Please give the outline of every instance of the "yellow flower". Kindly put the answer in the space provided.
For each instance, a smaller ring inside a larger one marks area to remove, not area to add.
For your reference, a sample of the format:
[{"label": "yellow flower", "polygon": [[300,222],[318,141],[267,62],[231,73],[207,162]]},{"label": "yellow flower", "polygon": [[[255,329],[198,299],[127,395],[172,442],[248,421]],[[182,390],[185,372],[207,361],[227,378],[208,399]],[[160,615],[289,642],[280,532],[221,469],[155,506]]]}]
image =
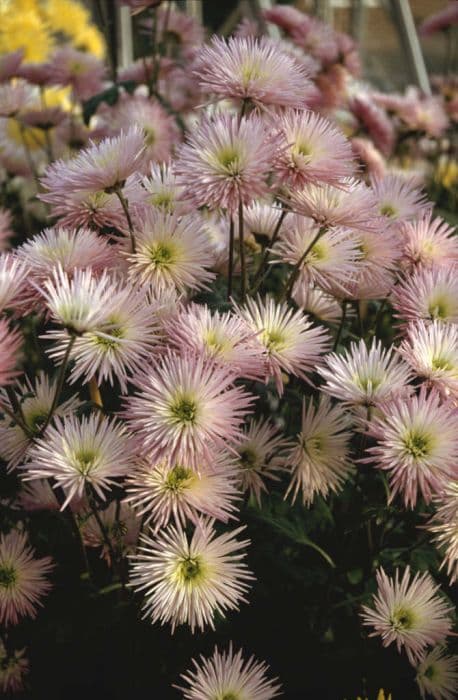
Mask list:
[{"label": "yellow flower", "polygon": [[94,25],[88,25],[86,27],[73,37],[73,41],[75,48],[85,51],[94,55],[98,58],[103,58],[105,54],[105,43],[103,37]]},{"label": "yellow flower", "polygon": [[6,126],[6,133],[9,139],[20,146],[26,145],[29,151],[41,150],[45,144],[45,138],[43,130],[36,128],[23,126],[22,128],[16,119],[8,119]]},{"label": "yellow flower", "polygon": [[0,53],[7,53],[23,47],[25,55],[25,61],[34,62],[40,62],[46,59],[53,46],[53,40],[44,21],[36,10],[28,8],[32,3],[19,0],[19,4],[24,5],[24,10],[15,6],[14,10],[8,11],[4,9],[5,5],[1,5],[0,16]]},{"label": "yellow flower", "polygon": [[52,31],[63,33],[73,40],[72,41],[76,48],[89,52],[101,58],[104,54],[105,48],[103,37],[96,27],[91,22],[91,16],[87,9],[79,2],[72,0],[47,0],[43,7],[43,13]]}]

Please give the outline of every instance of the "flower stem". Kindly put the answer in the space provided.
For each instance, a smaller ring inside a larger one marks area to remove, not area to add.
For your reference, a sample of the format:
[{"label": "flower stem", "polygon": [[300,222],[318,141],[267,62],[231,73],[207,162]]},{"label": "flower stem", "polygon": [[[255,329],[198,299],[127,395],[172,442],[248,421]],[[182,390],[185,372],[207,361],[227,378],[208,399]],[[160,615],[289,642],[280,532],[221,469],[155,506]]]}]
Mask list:
[{"label": "flower stem", "polygon": [[341,338],[344,326],[346,320],[346,316],[348,300],[344,299],[342,302],[342,313],[341,320],[335,340],[333,348],[333,352],[335,352],[337,348]]},{"label": "flower stem", "polygon": [[228,283],[227,298],[229,302],[232,296],[233,280],[234,254],[234,222],[232,216],[230,218],[229,237],[229,252],[228,275]]},{"label": "flower stem", "polygon": [[284,208],[281,213],[268,246],[265,250],[259,267],[254,276],[254,285],[252,291],[253,295],[255,293],[264,281],[268,273],[268,269],[266,270],[268,261],[272,248],[278,237],[282,224],[288,211]]},{"label": "flower stem", "polygon": [[70,337],[65,353],[59,372],[56,384],[56,388],[54,394],[51,406],[46,419],[40,431],[40,436],[43,435],[52,418],[59,401],[60,395],[61,395],[64,383],[66,370],[69,362],[71,352],[77,336],[73,334]]},{"label": "flower stem", "polygon": [[285,286],[284,290],[280,298],[280,301],[290,298],[294,285],[299,275],[301,267],[307,256],[314,246],[325,232],[328,228],[322,225],[317,233],[298,261],[295,265],[287,282]]},{"label": "flower stem", "polygon": [[131,243],[131,250],[134,255],[136,252],[136,245],[133,224],[129,209],[128,200],[124,196],[121,186],[116,186],[113,190],[119,200],[125,215],[128,226]]},{"label": "flower stem", "polygon": [[244,238],[243,204],[240,199],[238,210],[238,222],[239,244],[239,248],[241,268],[241,299],[243,303],[246,299],[247,281],[247,275]]}]

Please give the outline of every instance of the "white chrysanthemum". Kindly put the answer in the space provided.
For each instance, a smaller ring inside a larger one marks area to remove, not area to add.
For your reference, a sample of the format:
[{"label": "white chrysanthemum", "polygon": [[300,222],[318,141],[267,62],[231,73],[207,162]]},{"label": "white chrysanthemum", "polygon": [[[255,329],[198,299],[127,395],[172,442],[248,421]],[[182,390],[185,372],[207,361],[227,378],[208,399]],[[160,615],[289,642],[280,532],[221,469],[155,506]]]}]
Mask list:
[{"label": "white chrysanthemum", "polygon": [[426,201],[426,197],[419,187],[417,178],[413,177],[407,180],[403,174],[389,173],[382,177],[374,177],[371,182],[371,186],[377,201],[377,211],[391,224],[412,219],[418,216],[425,211],[426,206],[430,206]]},{"label": "white chrysanthemum", "polygon": [[285,450],[290,444],[275,426],[263,419],[250,421],[244,431],[242,439],[236,445],[238,472],[238,477],[242,490],[249,493],[260,506],[262,492],[268,492],[265,480],[278,480],[277,472],[285,469]]},{"label": "white chrysanthemum", "polygon": [[200,520],[190,540],[180,526],[166,528],[154,540],[145,535],[140,536],[142,544],[133,559],[130,585],[138,591],[145,591],[144,617],[150,616],[152,622],[170,623],[173,631],[177,625],[188,624],[193,632],[197,628],[203,630],[207,625],[214,629],[214,613],[224,616],[226,610],[237,609],[249,587],[248,582],[254,578],[242,560],[247,555],[243,551],[250,541],[240,541],[235,538],[244,528],[240,528],[217,536],[211,520]]},{"label": "white chrysanthemum", "polygon": [[212,656],[208,658],[200,657],[200,664],[193,659],[194,668],[181,676],[183,680],[188,684],[187,688],[175,686],[182,691],[186,700],[228,700],[271,700],[281,694],[281,687],[277,682],[277,678],[270,680],[266,677],[268,666],[263,662],[258,662],[252,655],[248,660],[244,660],[241,649],[235,655],[231,643],[227,652],[219,652],[216,646]]},{"label": "white chrysanthemum", "polygon": [[25,288],[28,269],[24,263],[15,258],[10,254],[0,254],[0,312],[7,308],[14,307],[21,299]]},{"label": "white chrysanthemum", "polygon": [[175,213],[178,215],[189,214],[193,207],[186,200],[182,199],[183,195],[183,188],[178,183],[175,175],[170,164],[164,164],[151,163],[150,174],[142,179],[142,183],[147,193],[147,202],[157,209],[170,214]]},{"label": "white chrysanthemum", "polygon": [[258,295],[257,299],[248,299],[245,307],[237,307],[237,312],[251,331],[257,334],[258,341],[264,349],[266,360],[267,378],[271,377],[275,378],[277,390],[280,395],[283,391],[282,371],[301,377],[306,380],[306,373],[312,373],[322,362],[322,355],[329,347],[330,339],[324,328],[313,327],[311,322],[300,310],[296,311],[289,307],[287,303],[277,303],[270,297],[263,301]]},{"label": "white chrysanthemum", "polygon": [[269,203],[260,201],[256,201],[244,209],[244,223],[247,231],[256,236],[264,237],[270,240],[279,226],[280,217],[284,218],[281,225],[284,228],[289,222],[290,215],[287,213],[283,215],[283,211]]},{"label": "white chrysanthemum", "polygon": [[169,214],[152,208],[144,211],[141,222],[135,232],[136,242],[136,252],[127,256],[129,264],[129,277],[133,280],[148,284],[160,289],[175,287],[180,291],[203,288],[215,275],[209,271],[214,259],[210,250],[202,221],[197,216],[185,216],[180,219],[174,214]]},{"label": "white chrysanthemum", "polygon": [[298,307],[307,313],[310,314],[320,321],[330,323],[335,323],[339,322],[342,316],[342,307],[336,299],[319,288],[314,286],[309,283],[301,284],[295,284],[293,292],[293,298]]},{"label": "white chrysanthemum", "polygon": [[447,323],[458,323],[458,278],[456,266],[438,266],[430,268],[420,268],[416,273],[407,277],[394,288],[391,301],[397,316],[408,322],[414,322],[418,320],[430,321],[437,320]]},{"label": "white chrysanthemum", "polygon": [[418,321],[407,328],[407,338],[403,340],[398,350],[401,355],[417,374],[444,394],[458,398],[458,326],[454,324],[445,324],[439,321],[426,324],[422,321]]},{"label": "white chrysanthemum", "polygon": [[155,531],[166,526],[172,518],[176,523],[185,527],[187,519],[197,524],[200,515],[207,515],[224,522],[233,517],[236,507],[233,502],[241,496],[237,489],[236,474],[233,462],[223,453],[215,453],[211,465],[202,466],[198,471],[180,464],[170,465],[166,463],[152,464],[146,460],[138,466],[127,481],[127,501],[144,519],[145,523],[152,523]]},{"label": "white chrysanthemum", "polygon": [[67,497],[62,509],[75,497],[82,496],[86,485],[90,485],[101,499],[105,500],[105,490],[116,483],[116,479],[126,476],[131,469],[134,458],[132,441],[125,427],[113,420],[109,420],[101,415],[92,415],[79,419],[74,416],[55,418],[54,425],[49,426],[45,438],[38,439],[28,453],[29,461],[21,467],[27,472],[24,480],[45,478],[53,478],[57,485],[65,488]]},{"label": "white chrysanthemum", "polygon": [[416,679],[422,699],[427,695],[431,696],[436,700],[455,700],[458,686],[458,656],[452,656],[446,655],[444,647],[438,646],[425,655],[417,667],[416,672]]},{"label": "white chrysanthemum", "polygon": [[[54,381],[42,372],[38,372],[33,385],[27,377],[24,383],[18,383],[13,389],[21,409],[24,422],[30,434],[35,437],[39,436],[43,427],[46,422],[52,406],[56,389]],[[8,464],[9,469],[15,467],[24,457],[27,450],[31,445],[31,439],[18,424],[12,424],[6,416],[0,423],[0,455]],[[62,417],[73,413],[81,403],[76,394],[55,406],[54,415]],[[8,403],[7,394],[1,393],[3,400]]]},{"label": "white chrysanthemum", "polygon": [[315,409],[312,397],[308,402],[303,401],[301,431],[297,437],[297,443],[286,458],[286,463],[290,465],[291,473],[291,481],[284,498],[291,492],[293,503],[301,490],[303,503],[310,505],[317,494],[325,497],[331,492],[338,492],[353,468],[349,458],[349,445],[351,437],[349,418],[339,406],[332,406],[329,397],[321,395],[318,405]]},{"label": "white chrysanthemum", "polygon": [[422,266],[447,265],[451,263],[458,263],[458,241],[454,227],[451,226],[439,217],[433,218],[432,208],[424,217],[404,224],[401,230],[402,236],[403,262],[406,267]]},{"label": "white chrysanthemum", "polygon": [[440,568],[445,568],[452,584],[458,579],[458,480],[449,481],[436,499],[437,510],[432,519],[428,524],[428,530],[434,534],[436,545],[443,551],[444,557]]},{"label": "white chrysanthemum", "polygon": [[404,394],[410,392],[407,384],[411,377],[411,369],[390,349],[384,349],[379,341],[374,340],[369,350],[364,341],[360,340],[359,344],[351,343],[350,348],[342,356],[335,353],[326,356],[326,366],[317,369],[326,382],[322,387],[323,391],[351,405],[372,406],[399,394]]},{"label": "white chrysanthemum", "polygon": [[398,568],[394,578],[389,578],[382,568],[377,571],[378,592],[373,597],[374,607],[362,606],[362,623],[375,629],[369,636],[381,636],[385,648],[395,641],[398,651],[404,648],[411,663],[420,661],[427,646],[443,641],[451,631],[452,623],[450,616],[452,609],[437,593],[439,589],[428,573],[417,572],[413,578],[408,566],[400,580]]}]

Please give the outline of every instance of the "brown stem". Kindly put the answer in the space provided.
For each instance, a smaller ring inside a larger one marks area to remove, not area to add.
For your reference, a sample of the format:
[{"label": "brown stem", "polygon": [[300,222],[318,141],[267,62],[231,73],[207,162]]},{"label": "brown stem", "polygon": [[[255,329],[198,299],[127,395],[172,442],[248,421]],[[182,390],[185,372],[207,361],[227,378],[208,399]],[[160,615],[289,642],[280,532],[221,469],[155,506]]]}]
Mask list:
[{"label": "brown stem", "polygon": [[133,223],[130,214],[128,204],[128,200],[124,196],[122,192],[122,188],[118,186],[113,190],[117,197],[120,202],[124,212],[128,226],[131,243],[131,249],[133,254],[137,253],[136,252],[136,245],[134,231]]}]

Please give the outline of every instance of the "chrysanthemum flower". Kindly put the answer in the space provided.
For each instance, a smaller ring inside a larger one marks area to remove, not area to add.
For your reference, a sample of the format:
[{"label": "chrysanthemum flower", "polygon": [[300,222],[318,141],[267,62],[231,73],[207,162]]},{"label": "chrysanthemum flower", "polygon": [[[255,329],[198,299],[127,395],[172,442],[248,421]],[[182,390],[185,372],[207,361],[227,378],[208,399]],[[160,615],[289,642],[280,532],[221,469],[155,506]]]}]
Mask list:
[{"label": "chrysanthemum flower", "polygon": [[447,323],[458,323],[458,277],[454,266],[440,266],[429,269],[422,268],[412,275],[407,277],[396,286],[391,297],[391,302],[398,316],[408,322],[415,322],[419,320],[430,321],[437,320]]},{"label": "chrysanthemum flower", "polygon": [[328,185],[309,184],[301,190],[290,192],[289,204],[294,211],[305,216],[309,217],[322,226],[343,226],[355,229],[369,229],[379,225],[377,218],[376,199],[373,192],[363,183],[349,178],[342,181],[339,187]]},{"label": "chrysanthemum flower", "polygon": [[51,584],[45,577],[53,568],[52,560],[49,556],[38,559],[34,557],[35,552],[27,542],[27,534],[16,531],[0,535],[0,622],[4,625],[17,624],[22,617],[36,617],[37,607],[41,605],[41,598],[50,590]]},{"label": "chrysanthemum flower", "polygon": [[39,511],[43,510],[50,511],[57,511],[60,507],[53,490],[48,479],[41,479],[30,482],[23,483],[19,494],[17,500],[19,507],[27,511]]},{"label": "chrysanthemum flower", "polygon": [[353,276],[345,286],[347,299],[378,299],[387,297],[395,283],[395,275],[401,254],[401,249],[397,233],[391,227],[381,231],[369,230],[360,230],[352,233],[352,237],[358,245],[361,255],[358,266]]},{"label": "chrysanthemum flower", "polygon": [[[69,357],[75,362],[70,376],[70,384],[83,377],[87,383],[95,376],[98,385],[107,380],[112,386],[116,380],[124,394],[127,390],[127,382],[131,375],[142,370],[145,363],[151,355],[158,338],[158,325],[155,318],[156,304],[149,302],[147,289],[129,285],[120,280],[113,280],[109,300],[105,304],[103,318],[97,327],[80,335],[74,340]],[[48,350],[48,355],[59,362],[65,357],[71,337],[66,330],[48,331],[43,337],[54,341],[54,345]]]},{"label": "chrysanthemum flower", "polygon": [[254,235],[254,236],[270,240],[278,227],[280,216],[284,216],[282,226],[286,226],[289,221],[290,215],[267,201],[254,201],[252,204],[244,209],[244,223],[247,231]]},{"label": "chrysanthemum flower", "polygon": [[0,60],[0,82],[2,83],[7,82],[11,78],[16,76],[19,68],[24,56],[24,49],[18,49],[18,50],[6,53],[2,53]]},{"label": "chrysanthemum flower", "polygon": [[360,91],[350,97],[349,106],[350,110],[362,124],[364,128],[377,148],[387,157],[391,155],[395,143],[396,135],[395,128],[393,123],[386,113],[373,99],[371,94],[366,91]]},{"label": "chrysanthemum flower", "polygon": [[285,262],[296,267],[300,263],[298,276],[293,291],[294,295],[299,286],[309,286],[312,282],[329,292],[345,296],[347,287],[352,279],[361,268],[362,254],[359,238],[352,234],[351,230],[339,228],[332,228],[328,230],[322,230],[311,220],[299,215],[292,215],[287,226],[272,249],[275,258],[271,263]]},{"label": "chrysanthemum flower", "polygon": [[309,81],[304,69],[286,53],[281,50],[273,40],[266,38],[257,39],[252,37],[230,37],[227,41],[214,35],[210,45],[202,47],[197,57],[194,72],[202,89],[221,98],[233,98],[241,100],[248,100],[259,106],[304,107],[304,96],[308,89]]},{"label": "chrysanthemum flower", "polygon": [[327,393],[351,405],[373,406],[398,394],[404,394],[409,391],[407,384],[411,377],[411,369],[390,349],[383,349],[380,341],[374,340],[369,350],[363,339],[357,344],[353,342],[343,356],[333,353],[327,356],[325,366],[317,369],[326,382],[321,388]]},{"label": "chrysanthemum flower", "polygon": [[137,396],[129,397],[127,414],[132,428],[137,434],[140,442],[139,448],[154,462],[160,463],[165,460],[171,464],[183,464],[196,469],[203,463],[211,464],[215,448],[223,448],[232,443],[240,436],[240,427],[244,416],[249,410],[252,399],[242,388],[232,386],[235,378],[234,373],[209,359],[191,354],[180,356],[167,351],[161,362],[148,369],[135,380],[138,390]]},{"label": "chrysanthemum flower", "polygon": [[430,502],[433,494],[438,492],[450,478],[458,476],[457,462],[458,458],[458,415],[451,405],[441,403],[440,395],[436,392],[428,393],[423,388],[418,396],[399,397],[382,406],[382,416],[373,418],[369,427],[369,432],[377,441],[376,446],[367,449],[377,467],[389,471],[391,493],[390,502],[398,492],[402,493],[406,507],[414,507],[417,501],[417,492],[421,493],[426,502]]},{"label": "chrysanthemum flower", "polygon": [[23,338],[17,330],[10,330],[8,323],[5,319],[0,319],[0,386],[11,384],[18,373],[16,369],[18,361],[19,350],[22,344]]},{"label": "chrysanthemum flower", "polygon": [[53,424],[48,427],[45,438],[37,439],[28,453],[28,461],[21,467],[27,472],[23,480],[31,480],[46,477],[53,478],[57,486],[64,487],[67,497],[61,509],[65,508],[72,499],[82,496],[86,485],[90,485],[95,491],[100,499],[105,500],[105,491],[115,484],[117,479],[128,475],[133,463],[133,443],[124,425],[99,415],[92,414],[79,420],[76,416],[56,417]]},{"label": "chrysanthemum flower", "polygon": [[231,642],[228,652],[221,652],[215,647],[213,655],[208,658],[200,656],[200,663],[193,659],[194,668],[184,673],[181,677],[188,687],[174,686],[183,692],[183,697],[187,700],[212,700],[217,697],[225,698],[229,700],[269,700],[281,694],[281,687],[276,678],[269,680],[266,675],[268,668],[266,663],[256,661],[253,655],[246,661],[242,655],[242,650],[234,653]]},{"label": "chrysanthemum flower", "polygon": [[226,208],[233,212],[241,204],[248,205],[256,198],[263,198],[269,191],[268,177],[278,147],[267,133],[265,123],[258,117],[254,115],[240,119],[236,114],[221,113],[213,119],[206,118],[197,126],[185,145],[181,147],[179,156],[175,164],[178,183],[185,188],[186,195],[197,207]]},{"label": "chrysanthemum flower", "polygon": [[298,307],[318,320],[323,322],[332,323],[337,323],[341,319],[342,313],[342,307],[336,299],[319,288],[309,284],[296,284],[293,290],[292,296]]},{"label": "chrysanthemum flower", "polygon": [[404,224],[402,230],[403,263],[408,267],[423,266],[446,265],[453,263],[458,263],[458,240],[453,227],[439,217],[432,218],[432,210],[421,218]]},{"label": "chrysanthemum flower", "polygon": [[193,632],[196,628],[203,630],[207,625],[214,629],[214,613],[224,616],[227,610],[237,609],[240,602],[245,602],[244,596],[253,577],[243,560],[248,540],[240,541],[235,538],[244,528],[240,528],[217,536],[211,520],[200,520],[190,540],[180,525],[175,528],[170,526],[153,539],[146,535],[140,536],[141,545],[136,555],[132,557],[130,584],[137,591],[145,590],[144,617],[151,616],[151,622],[171,623],[172,633],[177,625],[188,624]]},{"label": "chrysanthemum flower", "polygon": [[10,254],[0,254],[0,312],[5,309],[19,307],[23,300],[28,272],[27,266],[22,262],[15,258]]},{"label": "chrysanthemum flower", "polygon": [[458,656],[447,655],[443,646],[437,646],[423,657],[416,670],[416,680],[422,699],[427,695],[431,696],[436,700],[454,700],[457,687],[458,687]]},{"label": "chrysanthemum flower", "polygon": [[458,24],[458,8],[455,2],[451,0],[443,9],[428,16],[421,24],[419,28],[419,32],[423,37],[427,37],[439,31],[443,31],[454,25]]},{"label": "chrysanthemum flower", "polygon": [[[133,553],[137,544],[141,523],[129,504],[122,502],[119,507],[115,499],[107,508],[98,511],[100,519],[114,550],[123,554]],[[99,524],[92,513],[80,513],[81,522],[80,527],[84,545],[91,547],[101,547],[101,555],[111,566],[111,553]]]},{"label": "chrysanthemum flower", "polygon": [[203,288],[215,275],[208,270],[212,265],[214,259],[209,249],[208,238],[205,234],[202,221],[196,216],[184,216],[180,218],[176,215],[149,208],[142,213],[142,221],[138,223],[135,232],[136,252],[126,256],[129,263],[128,275],[131,279],[149,285],[160,291],[174,286],[180,291]]},{"label": "chrysanthemum flower", "polygon": [[187,349],[197,354],[212,358],[217,362],[231,370],[237,376],[254,379],[263,379],[265,372],[264,353],[257,340],[254,332],[248,330],[245,322],[237,316],[229,312],[221,313],[216,311],[212,314],[206,305],[191,304],[170,322],[167,326],[169,341],[178,349]]},{"label": "chrysanthemum flower", "polygon": [[322,362],[322,355],[329,348],[330,339],[324,328],[313,327],[311,323],[301,310],[295,311],[286,303],[277,303],[270,297],[264,300],[259,297],[255,299],[248,299],[244,307],[236,307],[239,315],[246,323],[248,328],[256,334],[258,341],[264,349],[266,361],[266,379],[272,376],[275,380],[278,393],[282,395],[283,389],[282,371],[306,379],[306,373],[313,373]]},{"label": "chrysanthemum flower", "polygon": [[25,655],[25,649],[15,650],[8,654],[4,646],[3,642],[0,642],[0,691],[6,694],[19,692],[24,689],[24,677],[29,673],[29,663]]},{"label": "chrysanthemum flower", "polygon": [[250,421],[245,429],[242,437],[236,445],[238,473],[238,478],[241,489],[255,499],[259,507],[261,506],[261,497],[263,492],[267,493],[268,489],[265,482],[266,479],[278,481],[277,472],[285,469],[286,457],[285,450],[291,444],[272,423],[266,420],[259,419]]},{"label": "chrysanthemum flower", "polygon": [[149,174],[143,178],[142,183],[147,193],[146,202],[150,205],[166,213],[181,215],[190,213],[192,210],[192,205],[184,199],[183,188],[178,185],[176,176],[170,163],[151,163]]},{"label": "chrysanthemum flower", "polygon": [[386,171],[386,162],[383,156],[369,139],[362,137],[352,137],[350,140],[354,154],[359,161],[361,162],[365,170],[370,176],[379,177],[379,178],[383,177]]},{"label": "chrysanthemum flower", "polygon": [[287,183],[293,187],[302,187],[308,182],[314,183],[318,182],[332,184],[352,175],[354,170],[353,156],[350,142],[330,122],[314,112],[294,111],[288,111],[282,115],[275,125],[285,142],[286,148],[280,153],[275,166],[275,171],[283,182]]},{"label": "chrysanthemum flower", "polygon": [[428,530],[435,535],[434,540],[436,544],[443,552],[443,560],[440,568],[445,568],[452,584],[458,579],[458,480],[451,480],[446,484],[435,500],[437,509],[433,517],[428,524]]},{"label": "chrysanthemum flower", "polygon": [[33,100],[33,88],[24,81],[16,81],[18,82],[0,85],[0,116],[5,118],[14,117]]},{"label": "chrysanthemum flower", "polygon": [[[42,372],[38,372],[33,384],[27,377],[23,383],[19,383],[13,388],[17,401],[21,407],[22,417],[30,435],[38,436],[50,413],[56,389],[54,382],[50,380],[48,376]],[[23,458],[26,451],[31,445],[30,438],[19,425],[11,423],[8,417],[0,422],[0,457],[7,462],[10,469],[16,466]],[[81,402],[76,394],[57,404],[53,414],[61,417],[72,414],[79,406]],[[2,401],[9,402],[6,392],[2,397]]]},{"label": "chrysanthemum flower", "polygon": [[200,515],[207,515],[224,522],[234,516],[235,507],[234,501],[240,497],[235,480],[235,466],[226,453],[215,453],[211,465],[202,465],[198,471],[180,464],[170,465],[166,463],[153,464],[146,460],[138,466],[127,481],[127,502],[143,517],[146,524],[152,521],[154,532],[164,527],[173,519],[175,523],[185,527],[187,519],[196,524]]},{"label": "chrysanthemum flower", "polygon": [[411,663],[415,664],[420,661],[427,646],[441,642],[450,633],[452,624],[450,617],[451,609],[437,593],[439,587],[434,582],[428,573],[418,573],[412,578],[410,568],[407,566],[401,579],[397,568],[394,579],[388,577],[382,567],[377,572],[378,591],[373,600],[375,608],[363,606],[362,611],[363,624],[375,628],[369,636],[381,636],[383,645],[386,647],[395,642],[399,652],[404,648]]},{"label": "chrysanthemum flower", "polygon": [[310,505],[317,494],[325,497],[331,492],[338,492],[352,470],[352,465],[349,460],[349,444],[351,437],[349,418],[338,405],[332,406],[329,397],[321,395],[316,408],[311,397],[308,403],[303,399],[301,432],[298,434],[296,444],[286,458],[286,463],[290,466],[291,480],[285,495],[285,499],[291,492],[293,503],[301,490],[303,504]]},{"label": "chrysanthemum flower", "polygon": [[56,49],[51,56],[48,63],[49,75],[49,84],[65,86],[71,86],[73,92],[77,99],[82,100],[86,100],[103,90],[103,79],[106,72],[106,68],[102,61],[87,52],[77,50],[71,46],[64,46]]},{"label": "chrysanthemum flower", "polygon": [[456,324],[446,324],[436,321],[426,324],[421,320],[407,327],[407,335],[397,350],[405,360],[413,369],[417,375],[423,378],[430,384],[434,386],[445,395],[449,395],[458,398],[458,328]]},{"label": "chrysanthemum flower", "polygon": [[386,223],[392,224],[410,220],[425,212],[426,207],[431,206],[427,202],[424,194],[414,178],[406,179],[405,176],[390,173],[381,178],[373,178],[371,181],[371,186],[377,201],[377,208],[378,214],[385,218]]}]

